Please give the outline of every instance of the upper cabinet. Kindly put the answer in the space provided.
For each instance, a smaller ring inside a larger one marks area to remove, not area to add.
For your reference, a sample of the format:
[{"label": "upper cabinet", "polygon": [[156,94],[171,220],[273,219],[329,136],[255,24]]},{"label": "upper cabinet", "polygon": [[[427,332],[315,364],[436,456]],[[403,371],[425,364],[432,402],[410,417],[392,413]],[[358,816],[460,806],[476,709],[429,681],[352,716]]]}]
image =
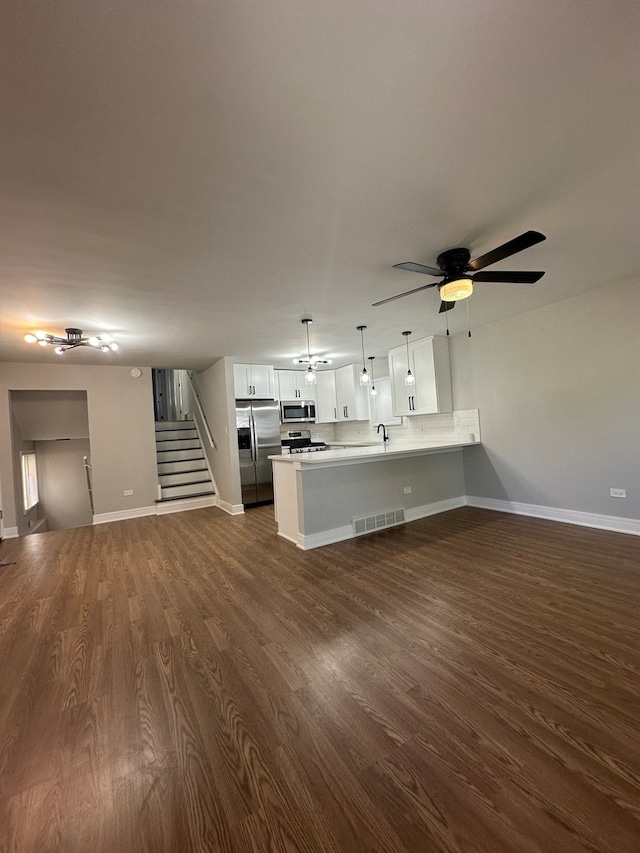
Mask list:
[{"label": "upper cabinet", "polygon": [[242,364],[234,364],[234,382],[236,399],[244,399],[248,398],[259,399],[276,399],[275,369],[270,365]]},{"label": "upper cabinet", "polygon": [[335,376],[336,371],[332,370],[322,370],[316,372],[316,423],[328,423],[337,421],[336,381]]},{"label": "upper cabinet", "polygon": [[367,386],[361,386],[359,379],[359,370],[356,365],[352,364],[335,370],[336,398],[337,421],[369,420],[367,391]]},{"label": "upper cabinet", "polygon": [[277,381],[278,399],[282,401],[308,400],[312,401],[316,401],[316,388],[315,384],[309,385],[305,383],[305,377],[306,371],[292,370],[276,370],[275,373]]},{"label": "upper cabinet", "polygon": [[[393,415],[400,416],[451,412],[453,407],[448,342],[447,338],[440,336],[434,336],[409,343],[409,366],[407,362],[407,345],[397,347],[389,351],[389,364],[393,409]],[[408,365],[415,379],[415,384],[411,386],[404,384]]]}]

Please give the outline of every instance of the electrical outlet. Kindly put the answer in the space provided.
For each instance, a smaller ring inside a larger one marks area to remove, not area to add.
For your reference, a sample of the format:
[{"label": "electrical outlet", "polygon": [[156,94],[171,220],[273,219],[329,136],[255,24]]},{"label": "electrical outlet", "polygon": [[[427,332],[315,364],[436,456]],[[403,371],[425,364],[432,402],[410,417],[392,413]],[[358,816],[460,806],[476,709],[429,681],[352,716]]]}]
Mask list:
[{"label": "electrical outlet", "polygon": [[405,486],[403,490],[404,494],[410,494],[412,491],[412,487],[410,486]]},{"label": "electrical outlet", "polygon": [[127,489],[129,490],[124,490],[124,496],[132,496],[133,494],[133,490],[131,489]]},{"label": "electrical outlet", "polygon": [[611,497],[620,498],[627,498],[626,489],[616,488],[610,488],[609,493]]}]

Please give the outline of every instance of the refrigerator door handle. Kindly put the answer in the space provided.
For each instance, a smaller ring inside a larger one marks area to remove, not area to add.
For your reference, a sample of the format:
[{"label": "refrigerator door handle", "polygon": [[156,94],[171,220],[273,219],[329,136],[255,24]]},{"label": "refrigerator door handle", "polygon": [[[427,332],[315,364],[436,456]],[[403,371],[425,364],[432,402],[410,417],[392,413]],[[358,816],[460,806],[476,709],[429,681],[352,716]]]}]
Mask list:
[{"label": "refrigerator door handle", "polygon": [[252,462],[256,463],[257,459],[257,441],[255,427],[255,421],[253,415],[250,416],[251,440],[251,454]]}]

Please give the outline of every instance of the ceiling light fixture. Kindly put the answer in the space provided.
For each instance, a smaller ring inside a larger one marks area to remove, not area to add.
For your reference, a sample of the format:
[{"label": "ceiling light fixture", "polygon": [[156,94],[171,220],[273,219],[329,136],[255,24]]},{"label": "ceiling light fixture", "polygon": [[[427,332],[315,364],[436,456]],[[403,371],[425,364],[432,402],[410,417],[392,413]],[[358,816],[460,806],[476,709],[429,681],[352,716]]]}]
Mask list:
[{"label": "ceiling light fixture", "polygon": [[83,330],[75,328],[65,328],[66,338],[39,330],[33,333],[29,333],[24,336],[24,340],[29,343],[37,343],[41,346],[54,345],[56,354],[61,355],[69,349],[87,346],[106,352],[115,351],[119,348],[117,343],[106,333],[99,336],[83,337]]},{"label": "ceiling light fixture", "polygon": [[407,371],[404,378],[404,382],[406,386],[411,386],[415,385],[415,377],[411,370],[410,364],[409,343],[409,336],[413,333],[410,331],[403,331],[402,333],[405,337],[406,342],[407,362]]},{"label": "ceiling light fixture", "polygon": [[310,351],[309,332],[309,324],[313,322],[311,318],[306,318],[301,321],[305,326],[306,330],[308,365],[305,375],[305,383],[309,385],[316,383],[315,373],[317,362],[312,360]]},{"label": "ceiling light fixture", "polygon": [[369,374],[366,368],[365,352],[364,343],[364,330],[368,327],[365,325],[358,325],[357,330],[361,332],[362,355],[362,361],[363,365],[362,370],[360,374],[360,385],[368,385],[370,380]]},{"label": "ceiling light fixture", "polygon": [[453,302],[468,298],[473,292],[473,282],[471,278],[467,276],[456,276],[450,280],[446,280],[439,288],[440,297],[442,301]]},{"label": "ceiling light fixture", "polygon": [[373,361],[375,360],[375,356],[369,356],[368,358],[371,364],[371,386],[370,393],[372,397],[377,396],[377,390],[375,386],[374,377],[374,368]]}]

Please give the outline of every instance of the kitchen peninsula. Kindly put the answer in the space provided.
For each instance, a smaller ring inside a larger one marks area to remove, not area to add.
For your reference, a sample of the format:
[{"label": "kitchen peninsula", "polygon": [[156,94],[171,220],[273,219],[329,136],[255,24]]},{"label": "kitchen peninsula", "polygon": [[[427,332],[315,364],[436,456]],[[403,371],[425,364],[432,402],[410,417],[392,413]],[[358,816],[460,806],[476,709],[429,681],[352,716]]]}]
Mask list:
[{"label": "kitchen peninsula", "polygon": [[355,446],[309,454],[272,456],[276,518],[279,535],[305,550],[351,538],[355,536],[461,506],[464,499],[462,448],[480,443],[476,434],[458,434],[439,438],[431,437],[412,442],[399,440],[367,446]]}]

